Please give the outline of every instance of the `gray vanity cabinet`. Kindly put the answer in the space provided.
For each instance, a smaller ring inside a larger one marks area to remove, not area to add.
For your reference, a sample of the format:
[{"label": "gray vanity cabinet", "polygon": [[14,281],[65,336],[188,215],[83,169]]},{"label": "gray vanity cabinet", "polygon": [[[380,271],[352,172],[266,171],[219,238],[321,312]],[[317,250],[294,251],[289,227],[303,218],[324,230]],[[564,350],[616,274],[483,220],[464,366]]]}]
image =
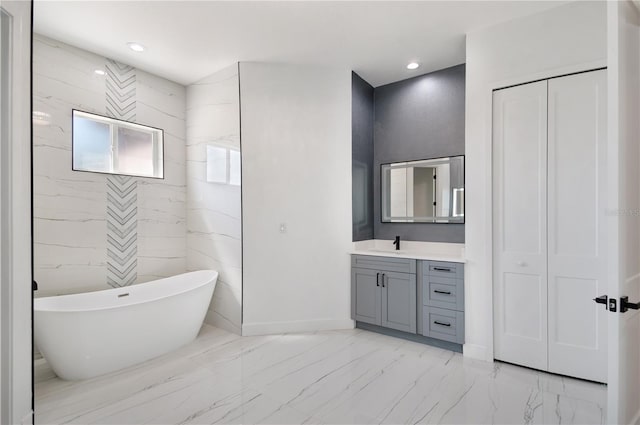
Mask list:
[{"label": "gray vanity cabinet", "polygon": [[382,310],[381,303],[382,293],[379,281],[380,273],[369,269],[352,268],[352,275],[351,279],[352,285],[352,319],[362,322],[377,325],[381,325],[382,321]]},{"label": "gray vanity cabinet", "polygon": [[464,265],[460,263],[429,261],[423,260],[421,264],[421,280],[422,316],[421,331],[422,335],[459,344],[464,344]]},{"label": "gray vanity cabinet", "polygon": [[416,261],[407,259],[370,256],[352,255],[352,318],[356,321],[416,334],[417,329],[416,300]]},{"label": "gray vanity cabinet", "polygon": [[382,289],[382,326],[389,328],[412,333],[416,333],[417,324],[416,315],[416,274],[389,272],[385,272],[381,275]]}]

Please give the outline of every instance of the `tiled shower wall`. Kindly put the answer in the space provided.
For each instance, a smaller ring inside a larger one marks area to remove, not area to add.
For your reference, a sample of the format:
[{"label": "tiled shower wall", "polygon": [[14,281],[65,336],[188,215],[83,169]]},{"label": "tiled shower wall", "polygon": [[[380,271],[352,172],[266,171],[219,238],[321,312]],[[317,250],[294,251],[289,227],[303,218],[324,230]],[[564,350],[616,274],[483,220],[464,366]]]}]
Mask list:
[{"label": "tiled shower wall", "polygon": [[187,162],[188,264],[188,270],[213,269],[219,271],[219,278],[207,316],[207,322],[240,335],[242,320],[242,263],[241,186],[207,182],[207,146],[219,147],[236,150],[240,149],[239,77],[237,63],[187,87]]},{"label": "tiled shower wall", "polygon": [[[34,198],[35,278],[39,284],[38,296],[83,292],[142,282],[186,272],[186,195],[185,130],[186,91],[183,86],[91,53],[36,34],[34,38],[34,110],[43,113],[40,125],[34,126]],[[164,179],[121,177],[71,171],[71,151],[72,109],[120,118],[164,129]],[[95,74],[96,69],[105,70],[105,75]]]}]

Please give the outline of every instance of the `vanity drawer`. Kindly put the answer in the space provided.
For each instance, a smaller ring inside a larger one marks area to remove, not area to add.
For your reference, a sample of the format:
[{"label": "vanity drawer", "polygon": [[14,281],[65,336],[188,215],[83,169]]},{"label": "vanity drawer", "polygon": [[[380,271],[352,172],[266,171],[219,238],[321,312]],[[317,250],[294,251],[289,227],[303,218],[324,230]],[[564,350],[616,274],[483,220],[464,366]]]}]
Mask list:
[{"label": "vanity drawer", "polygon": [[428,276],[423,279],[422,297],[423,305],[455,310],[464,311],[464,284],[462,279],[456,279],[437,276]]},{"label": "vanity drawer", "polygon": [[464,275],[464,264],[460,263],[449,262],[429,261],[425,261],[423,268],[423,274],[430,276],[436,276],[454,278],[462,279]]},{"label": "vanity drawer", "polygon": [[425,307],[423,318],[423,335],[429,337],[456,343],[460,344],[464,343],[464,313],[462,312],[432,307]]},{"label": "vanity drawer", "polygon": [[386,271],[416,274],[416,259],[398,258],[378,256],[356,255],[351,255],[351,263],[352,267],[382,271]]}]

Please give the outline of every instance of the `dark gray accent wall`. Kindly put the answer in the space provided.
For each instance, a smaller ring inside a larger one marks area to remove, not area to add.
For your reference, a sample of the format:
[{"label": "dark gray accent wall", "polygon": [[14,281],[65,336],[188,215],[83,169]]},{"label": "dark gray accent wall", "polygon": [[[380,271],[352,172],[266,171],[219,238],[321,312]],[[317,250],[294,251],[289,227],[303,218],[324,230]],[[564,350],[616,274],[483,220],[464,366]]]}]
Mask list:
[{"label": "dark gray accent wall", "polygon": [[374,233],[375,239],[392,239],[398,234],[403,240],[464,243],[464,224],[406,223],[381,223],[380,164],[387,163],[460,155],[464,155],[465,131],[465,65],[463,64],[413,78],[375,88],[374,93],[374,150],[373,171]]},{"label": "dark gray accent wall", "polygon": [[374,215],[373,182],[374,174],[373,170],[374,156],[373,136],[374,120],[374,88],[353,71],[352,76],[352,218],[353,228],[352,233],[353,241],[365,240],[374,238]]}]

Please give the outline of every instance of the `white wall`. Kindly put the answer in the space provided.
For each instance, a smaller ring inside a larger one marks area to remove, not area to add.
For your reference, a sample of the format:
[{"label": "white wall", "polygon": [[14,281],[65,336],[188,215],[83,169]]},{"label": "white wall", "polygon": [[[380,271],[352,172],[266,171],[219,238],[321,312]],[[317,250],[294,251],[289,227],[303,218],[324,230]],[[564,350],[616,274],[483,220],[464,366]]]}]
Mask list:
[{"label": "white wall", "polygon": [[242,317],[242,255],[241,190],[240,186],[206,182],[206,149],[208,145],[240,150],[239,86],[238,65],[235,64],[187,87],[187,233],[187,270],[214,269],[219,272],[218,282],[205,321],[221,328],[240,334]]},{"label": "white wall", "polygon": [[[106,58],[36,34],[34,38],[33,67],[33,109],[50,115],[49,125],[34,125],[34,197],[35,277],[40,286],[37,297],[110,288],[107,284],[107,181],[108,175],[71,171],[72,108],[105,115],[107,100],[106,76],[93,73],[97,69],[105,69]],[[164,129],[164,179],[136,178],[137,202],[137,279],[137,283],[182,273],[186,270],[186,187],[185,164],[185,107],[186,91],[183,86],[134,68],[135,122]]]},{"label": "white wall", "polygon": [[605,66],[607,57],[606,6],[605,2],[575,2],[539,14],[515,20],[468,34],[466,48],[466,90],[465,171],[466,189],[465,234],[467,263],[465,270],[465,325],[466,341],[464,352],[466,356],[493,361],[492,215],[491,134],[492,89],[568,73]]},{"label": "white wall", "polygon": [[[243,173],[243,300],[243,335],[354,327],[350,317],[350,259],[348,254],[351,244],[351,74],[347,69],[314,68],[299,66],[255,63],[240,63],[240,70]],[[286,233],[280,233],[280,223],[286,224]]]}]

